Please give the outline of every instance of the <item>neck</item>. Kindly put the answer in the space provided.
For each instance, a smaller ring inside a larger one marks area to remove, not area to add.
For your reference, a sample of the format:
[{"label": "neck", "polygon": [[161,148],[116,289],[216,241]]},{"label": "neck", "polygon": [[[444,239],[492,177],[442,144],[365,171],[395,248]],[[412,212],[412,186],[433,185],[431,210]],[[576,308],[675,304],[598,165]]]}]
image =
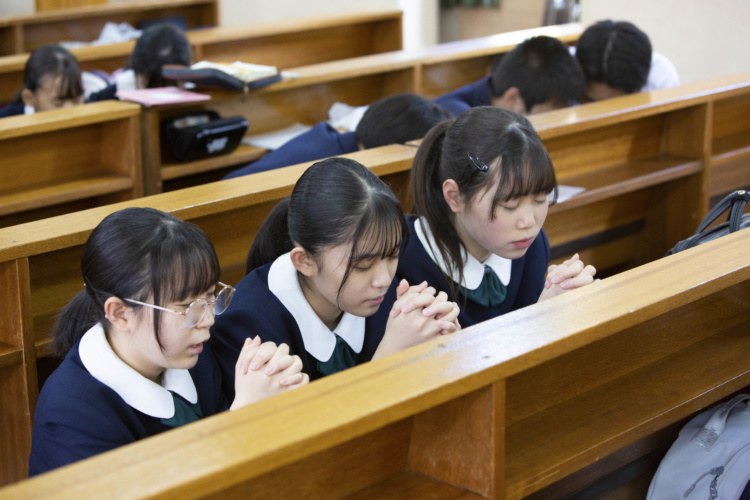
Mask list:
[{"label": "neck", "polygon": [[336,304],[333,304],[320,294],[317,291],[311,279],[298,273],[298,278],[303,295],[319,319],[332,331],[336,328],[341,318],[343,313]]},{"label": "neck", "polygon": [[122,332],[107,332],[106,335],[107,340],[114,353],[125,363],[145,378],[154,382],[160,384],[164,369],[149,362],[140,355],[136,345],[130,340],[126,338],[127,334]]},{"label": "neck", "polygon": [[460,219],[457,217],[453,217],[453,224],[457,234],[466,251],[480,262],[484,262],[490,257],[491,252],[485,249],[469,235],[461,223]]}]

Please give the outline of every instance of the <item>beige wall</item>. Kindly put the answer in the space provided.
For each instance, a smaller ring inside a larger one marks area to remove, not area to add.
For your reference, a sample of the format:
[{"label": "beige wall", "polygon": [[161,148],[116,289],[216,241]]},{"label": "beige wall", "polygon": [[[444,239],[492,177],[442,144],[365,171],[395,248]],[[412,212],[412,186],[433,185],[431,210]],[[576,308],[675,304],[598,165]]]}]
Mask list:
[{"label": "beige wall", "polygon": [[459,7],[440,10],[440,42],[446,42],[496,34],[511,31],[533,28],[541,26],[544,12],[545,0],[500,0],[500,9],[486,8],[467,8]]},{"label": "beige wall", "polygon": [[264,21],[321,15],[333,15],[346,12],[353,12],[365,10],[398,9],[398,0],[273,0],[269,1],[253,0],[220,0],[220,21],[222,25],[229,25],[244,24]]},{"label": "beige wall", "polygon": [[747,23],[750,18],[750,2],[746,0],[582,0],[582,22],[587,25],[602,19],[627,20],[635,24],[648,34],[654,49],[668,56],[678,68],[682,83],[686,83],[750,70],[750,28]]}]

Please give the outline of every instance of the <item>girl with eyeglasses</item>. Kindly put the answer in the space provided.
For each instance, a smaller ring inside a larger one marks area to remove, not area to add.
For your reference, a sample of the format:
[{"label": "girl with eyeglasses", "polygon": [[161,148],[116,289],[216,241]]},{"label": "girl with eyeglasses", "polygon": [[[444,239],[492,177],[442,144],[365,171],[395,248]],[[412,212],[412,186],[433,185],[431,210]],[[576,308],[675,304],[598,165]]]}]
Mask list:
[{"label": "girl with eyeglasses", "polygon": [[227,379],[232,377],[231,360],[236,357],[245,336],[259,334],[262,339],[289,344],[291,352],[301,357],[304,371],[314,380],[457,330],[458,306],[425,284],[412,286],[394,281],[400,249],[407,236],[406,222],[398,201],[388,187],[371,171],[354,160],[343,158],[330,158],[314,164],[299,178],[290,197],[276,206],[259,229],[248,256],[247,275],[238,285],[233,302],[215,324],[211,341]]},{"label": "girl with eyeglasses", "polygon": [[[214,248],[200,228],[173,216],[150,208],[130,208],[108,215],[92,232],[84,248],[81,265],[84,288],[62,309],[53,331],[55,351],[66,357],[43,386],[36,406],[29,463],[30,475],[38,474],[118,447],[229,409],[234,409],[306,383],[309,377],[301,373],[301,359],[289,355],[289,348],[268,342],[261,345],[259,337],[244,339],[235,362],[235,396],[231,403],[223,393],[221,374],[207,343],[215,315],[222,314],[230,303],[235,289],[218,282],[220,270]],[[247,369],[250,362],[257,362],[264,370]]]},{"label": "girl with eyeglasses", "polygon": [[553,165],[544,145],[528,119],[511,111],[493,107],[474,107],[455,119],[443,121],[430,131],[419,146],[411,173],[411,190],[415,216],[408,218],[410,237],[398,266],[397,275],[411,282],[426,280],[438,289],[449,292],[449,300],[457,300],[461,307],[460,324],[469,326],[591,283],[596,272],[593,267],[584,265],[577,254],[560,265],[549,266],[550,247],[542,227],[550,205],[557,198],[557,184]]}]

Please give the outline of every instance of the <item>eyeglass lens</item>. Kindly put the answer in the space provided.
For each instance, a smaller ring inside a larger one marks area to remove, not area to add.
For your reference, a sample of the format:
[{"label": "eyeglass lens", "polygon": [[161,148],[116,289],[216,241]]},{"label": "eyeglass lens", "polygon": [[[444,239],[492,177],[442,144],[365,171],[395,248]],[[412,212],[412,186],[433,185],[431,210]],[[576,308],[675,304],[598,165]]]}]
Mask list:
[{"label": "eyeglass lens", "polygon": [[[188,327],[193,327],[199,324],[203,318],[208,307],[208,302],[204,299],[197,299],[191,304],[186,312],[185,321],[185,325]],[[217,315],[221,314],[225,311],[229,304],[233,295],[234,288],[228,287],[221,290],[213,304],[214,312]]]}]

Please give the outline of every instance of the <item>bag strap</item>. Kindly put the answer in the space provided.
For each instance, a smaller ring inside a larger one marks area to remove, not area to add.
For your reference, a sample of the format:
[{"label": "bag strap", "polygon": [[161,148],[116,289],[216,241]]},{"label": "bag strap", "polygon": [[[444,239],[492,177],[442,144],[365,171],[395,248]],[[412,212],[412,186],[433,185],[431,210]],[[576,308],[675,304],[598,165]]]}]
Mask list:
[{"label": "bag strap", "polygon": [[717,441],[724,430],[728,416],[732,409],[739,404],[750,400],[750,395],[746,394],[740,394],[731,400],[718,406],[707,422],[696,433],[690,441],[700,448],[709,452]]},{"label": "bag strap", "polygon": [[695,233],[696,235],[702,232],[711,224],[724,212],[734,206],[734,202],[739,196],[742,209],[747,201],[747,191],[735,191],[726,196],[712,209],[710,211],[701,223]]},{"label": "bag strap", "polygon": [[738,230],[739,230],[742,220],[742,215],[746,205],[750,197],[750,192],[745,190],[740,190],[735,193],[735,195],[730,213],[728,217],[728,222],[730,222],[730,234]]}]

